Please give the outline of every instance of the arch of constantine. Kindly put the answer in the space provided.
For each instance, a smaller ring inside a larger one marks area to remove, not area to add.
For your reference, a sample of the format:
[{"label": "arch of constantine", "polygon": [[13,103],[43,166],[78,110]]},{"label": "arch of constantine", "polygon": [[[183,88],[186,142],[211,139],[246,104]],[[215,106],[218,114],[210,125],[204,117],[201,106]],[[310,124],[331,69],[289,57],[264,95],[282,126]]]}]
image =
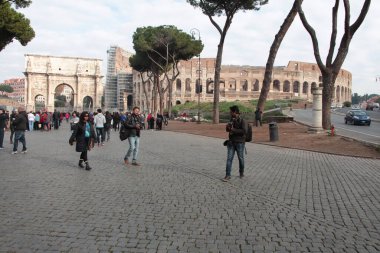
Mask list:
[{"label": "arch of constantine", "polygon": [[[317,64],[294,61],[290,61],[287,66],[278,67],[274,67],[272,77],[272,81],[267,99],[271,100],[276,99],[287,99],[298,98],[312,101],[312,88],[322,86],[322,76]],[[213,94],[215,63],[215,58],[204,58],[200,60],[200,67],[197,57],[187,61],[180,61],[179,66],[180,74],[173,85],[173,99],[172,103],[181,104],[187,101],[197,101],[198,97],[195,90],[195,87],[200,75],[200,82],[203,87],[200,100],[209,102],[213,101]],[[220,101],[250,100],[259,98],[264,79],[265,67],[228,65],[223,65],[221,69],[220,84]],[[342,69],[335,83],[335,90],[333,98],[333,104],[341,104],[345,101],[351,101],[352,85],[352,73]],[[138,73],[134,73],[134,84],[135,100],[136,104],[145,109],[146,102],[141,85],[141,80]]]},{"label": "arch of constantine", "polygon": [[102,60],[98,59],[71,57],[62,57],[26,54],[25,56],[26,68],[24,74],[26,78],[26,85],[25,90],[26,94],[25,98],[26,107],[27,111],[33,111],[42,110],[53,111],[55,107],[55,103],[58,97],[61,100],[60,106],[70,110],[75,110],[79,111],[96,109],[101,107],[101,100],[103,93],[103,86],[101,82],[101,66]]}]

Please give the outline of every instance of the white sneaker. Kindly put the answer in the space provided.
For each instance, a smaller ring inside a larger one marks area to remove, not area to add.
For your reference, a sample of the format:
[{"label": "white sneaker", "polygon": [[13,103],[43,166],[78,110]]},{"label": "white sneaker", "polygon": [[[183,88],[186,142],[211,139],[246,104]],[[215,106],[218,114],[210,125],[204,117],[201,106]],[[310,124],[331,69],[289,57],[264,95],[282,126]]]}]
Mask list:
[{"label": "white sneaker", "polygon": [[10,154],[17,154],[19,152],[16,151],[14,151]]},{"label": "white sneaker", "polygon": [[20,153],[24,153],[23,154],[27,153],[27,150],[24,150]]}]

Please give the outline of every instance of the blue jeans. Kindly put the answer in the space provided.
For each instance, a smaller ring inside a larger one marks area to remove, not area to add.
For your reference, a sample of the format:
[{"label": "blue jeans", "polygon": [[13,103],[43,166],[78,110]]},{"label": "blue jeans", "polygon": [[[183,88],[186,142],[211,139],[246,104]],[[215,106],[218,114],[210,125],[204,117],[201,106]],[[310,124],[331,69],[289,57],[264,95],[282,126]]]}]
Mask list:
[{"label": "blue jeans", "polygon": [[[102,144],[105,140],[104,132],[104,128],[96,128],[97,142],[98,143],[100,143],[100,140]],[[101,140],[100,138],[101,135]]]},{"label": "blue jeans", "polygon": [[125,156],[124,160],[128,160],[132,152],[132,161],[136,161],[137,159],[138,152],[139,146],[139,138],[141,137],[136,136],[132,136],[128,138],[129,146],[129,148],[127,154]]},{"label": "blue jeans", "polygon": [[230,142],[227,146],[227,155],[226,172],[226,176],[231,176],[231,169],[234,156],[236,150],[239,162],[239,173],[242,174],[244,173],[244,155],[245,143],[234,143]]},{"label": "blue jeans", "polygon": [[17,151],[18,147],[18,142],[20,141],[22,143],[23,147],[22,151],[26,150],[26,144],[25,135],[25,131],[16,131],[18,130],[15,131],[14,144],[13,151]]},{"label": "blue jeans", "polygon": [[33,131],[34,121],[29,121],[29,131]]}]

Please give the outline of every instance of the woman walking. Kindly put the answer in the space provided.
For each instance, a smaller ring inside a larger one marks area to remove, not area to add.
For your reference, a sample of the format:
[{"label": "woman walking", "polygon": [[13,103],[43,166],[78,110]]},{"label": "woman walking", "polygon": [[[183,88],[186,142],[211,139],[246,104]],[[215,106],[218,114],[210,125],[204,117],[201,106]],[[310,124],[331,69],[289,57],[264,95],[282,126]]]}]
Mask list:
[{"label": "woman walking", "polygon": [[80,158],[78,166],[87,170],[91,170],[92,168],[90,167],[88,162],[87,151],[91,150],[94,146],[95,133],[93,125],[89,123],[89,113],[85,111],[81,113],[79,121],[75,128],[69,141],[70,145],[73,145],[74,141],[76,141],[76,150],[77,152],[81,152]]}]

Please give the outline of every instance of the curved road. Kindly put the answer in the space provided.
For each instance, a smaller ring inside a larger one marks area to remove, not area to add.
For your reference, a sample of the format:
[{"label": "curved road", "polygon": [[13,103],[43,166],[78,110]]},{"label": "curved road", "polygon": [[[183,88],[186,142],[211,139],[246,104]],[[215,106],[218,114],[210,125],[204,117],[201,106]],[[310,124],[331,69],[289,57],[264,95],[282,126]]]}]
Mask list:
[{"label": "curved road", "polygon": [[[376,145],[380,145],[380,122],[376,121],[372,121],[370,126],[348,125],[344,124],[344,114],[337,114],[333,112],[331,114],[331,123],[335,126],[336,132],[339,135],[348,137]],[[291,113],[296,121],[309,125],[311,125],[312,119],[312,112],[311,108],[306,110],[293,110]]]}]

